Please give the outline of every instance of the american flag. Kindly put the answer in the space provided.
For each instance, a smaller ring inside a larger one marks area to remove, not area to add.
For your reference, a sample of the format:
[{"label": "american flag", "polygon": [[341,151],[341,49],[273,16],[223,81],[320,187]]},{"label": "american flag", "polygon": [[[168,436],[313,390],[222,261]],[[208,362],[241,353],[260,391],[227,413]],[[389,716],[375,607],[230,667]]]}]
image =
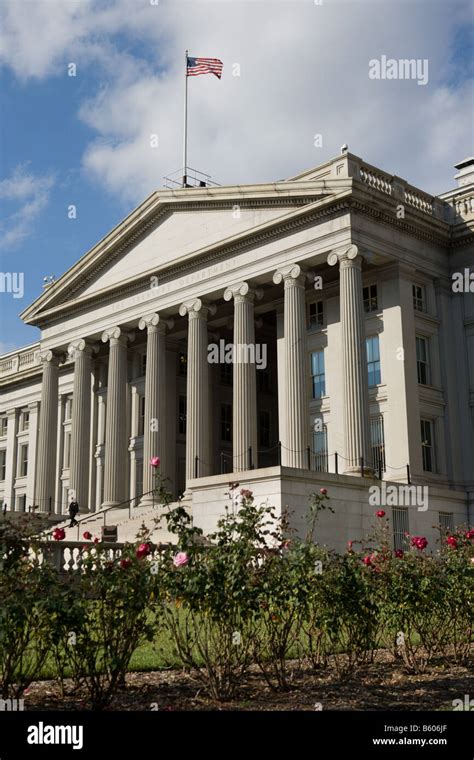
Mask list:
[{"label": "american flag", "polygon": [[211,73],[220,79],[222,74],[223,64],[221,60],[215,58],[187,57],[187,76],[194,76]]}]

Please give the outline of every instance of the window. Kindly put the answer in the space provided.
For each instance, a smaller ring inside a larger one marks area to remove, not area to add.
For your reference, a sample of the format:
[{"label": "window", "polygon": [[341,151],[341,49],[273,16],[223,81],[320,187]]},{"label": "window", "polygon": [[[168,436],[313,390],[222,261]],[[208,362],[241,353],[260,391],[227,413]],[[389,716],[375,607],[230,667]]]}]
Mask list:
[{"label": "window", "polygon": [[187,409],[186,396],[180,394],[178,405],[178,430],[179,434],[186,434],[186,415]]},{"label": "window", "polygon": [[136,497],[141,497],[143,493],[143,460],[138,459],[136,462],[136,491],[135,493]]},{"label": "window", "polygon": [[142,377],[146,375],[146,368],[147,360],[147,356],[146,354],[142,354],[141,357],[141,375]]},{"label": "window", "polygon": [[20,414],[20,425],[19,427],[20,431],[27,431],[29,428],[29,411],[27,410],[22,410]]},{"label": "window", "polygon": [[257,388],[259,393],[268,393],[270,390],[270,382],[269,384],[270,374],[268,368],[263,369],[258,369],[257,374]]},{"label": "window", "polygon": [[324,325],[324,308],[323,301],[317,301],[309,304],[309,328],[319,327]]},{"label": "window", "polygon": [[4,417],[0,417],[0,437],[3,437],[7,435],[8,427],[8,419],[5,415]]},{"label": "window", "polygon": [[311,365],[312,387],[312,398],[320,398],[326,394],[325,382],[324,349],[311,353]]},{"label": "window", "polygon": [[375,335],[366,339],[366,340],[368,375],[368,383],[369,387],[373,387],[381,383],[380,355],[379,350],[379,339],[378,335]]},{"label": "window", "polygon": [[221,427],[221,440],[225,442],[231,442],[232,438],[232,404],[221,404],[221,413],[220,417]]},{"label": "window", "polygon": [[451,513],[443,512],[439,512],[439,522],[442,532],[452,534],[455,528],[454,523],[454,515]]},{"label": "window", "polygon": [[422,449],[423,471],[434,472],[436,471],[434,443],[433,421],[425,420],[421,419],[421,435]]},{"label": "window", "polygon": [[424,286],[418,285],[413,284],[412,288],[413,296],[413,306],[416,311],[425,312],[425,290]]},{"label": "window", "polygon": [[181,376],[186,376],[187,372],[187,354],[183,352],[178,353],[178,374]]},{"label": "window", "polygon": [[224,362],[220,364],[220,382],[225,385],[232,385],[233,371],[233,367],[232,363]]},{"label": "window", "polygon": [[258,442],[260,446],[267,448],[270,446],[270,413],[267,411],[261,410],[258,415]]},{"label": "window", "polygon": [[1,451],[0,449],[0,481],[5,481],[6,477],[6,449],[2,449]]},{"label": "window", "polygon": [[138,430],[138,436],[144,436],[145,412],[145,397],[140,395],[139,400],[139,407]]},{"label": "window", "polygon": [[408,538],[406,535],[409,531],[408,507],[392,507],[393,527],[393,531],[394,549],[403,551],[409,548]]},{"label": "window", "polygon": [[64,420],[67,421],[72,419],[72,404],[73,400],[72,397],[67,397],[65,401],[64,410]]},{"label": "window", "polygon": [[28,444],[23,444],[20,446],[19,457],[19,465],[18,472],[20,477],[24,477],[27,476],[28,470]]},{"label": "window", "polygon": [[373,284],[363,288],[363,299],[364,309],[366,313],[377,311],[378,307],[377,288],[377,284]]},{"label": "window", "polygon": [[383,415],[378,415],[370,418],[370,438],[371,444],[372,466],[378,472],[379,462],[382,462],[382,471],[386,470],[384,433]]},{"label": "window", "polygon": [[315,471],[328,472],[328,461],[327,438],[327,429],[325,425],[323,425],[322,430],[313,432],[313,455],[314,467]]},{"label": "window", "polygon": [[428,339],[421,337],[416,337],[416,347],[417,369],[418,384],[428,385],[431,384],[431,377],[429,361],[429,352]]},{"label": "window", "polygon": [[70,461],[71,439],[71,432],[66,432],[64,438],[64,448],[63,467],[67,469],[70,467]]}]

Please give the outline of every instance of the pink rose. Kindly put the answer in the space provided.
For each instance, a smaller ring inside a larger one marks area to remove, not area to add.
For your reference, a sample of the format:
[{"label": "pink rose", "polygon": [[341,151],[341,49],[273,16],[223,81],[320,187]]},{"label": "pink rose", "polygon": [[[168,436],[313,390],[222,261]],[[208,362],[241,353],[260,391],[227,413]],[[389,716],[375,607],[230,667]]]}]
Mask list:
[{"label": "pink rose", "polygon": [[428,544],[427,538],[418,536],[414,536],[412,539],[411,544],[420,550],[424,550]]},{"label": "pink rose", "polygon": [[253,499],[253,493],[251,490],[242,488],[240,491],[240,495],[244,498],[249,500],[252,499]]},{"label": "pink rose", "polygon": [[372,564],[372,555],[366,555],[363,559],[364,564],[367,566],[371,566]]},{"label": "pink rose", "polygon": [[352,551],[353,543],[352,539],[347,542],[347,545],[348,551]]},{"label": "pink rose", "polygon": [[456,537],[454,536],[448,536],[446,540],[446,543],[452,548],[456,549],[458,546],[458,542]]},{"label": "pink rose", "polygon": [[152,456],[150,459],[150,465],[155,468],[160,466],[160,458],[157,456]]},{"label": "pink rose", "polygon": [[88,540],[92,539],[92,535],[89,531],[85,531],[83,534],[83,538],[87,540]]},{"label": "pink rose", "polygon": [[173,560],[173,564],[177,567],[186,566],[189,562],[189,558],[186,552],[179,552],[174,556]]},{"label": "pink rose", "polygon": [[146,543],[141,543],[136,551],[136,554],[137,558],[141,559],[142,558],[148,556],[151,550],[150,544]]},{"label": "pink rose", "polygon": [[379,518],[383,518],[385,515],[386,514],[384,510],[378,510],[377,512],[376,510],[375,516]]},{"label": "pink rose", "polygon": [[327,489],[325,488],[321,488],[320,490],[320,494],[323,495],[327,495]]},{"label": "pink rose", "polygon": [[470,540],[473,540],[474,538],[474,529],[470,529],[472,530],[467,531],[465,535],[466,538]]}]

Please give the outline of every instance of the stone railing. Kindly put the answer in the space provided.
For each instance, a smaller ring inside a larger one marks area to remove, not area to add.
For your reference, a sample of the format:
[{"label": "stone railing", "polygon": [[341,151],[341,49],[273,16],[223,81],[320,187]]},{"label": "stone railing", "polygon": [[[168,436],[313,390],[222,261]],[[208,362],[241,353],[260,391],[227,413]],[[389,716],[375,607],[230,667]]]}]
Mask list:
[{"label": "stone railing", "polygon": [[364,184],[373,189],[391,197],[399,202],[417,210],[424,214],[443,220],[449,215],[448,204],[444,201],[421,190],[411,185],[401,178],[389,174],[362,162],[355,157],[351,155],[350,168],[350,175],[359,180]]},{"label": "stone railing", "polygon": [[373,188],[392,196],[391,176],[364,166],[359,166],[359,172],[361,181]]},{"label": "stone railing", "polygon": [[24,349],[19,349],[17,352],[9,354],[3,358],[0,357],[0,379],[12,375],[25,371],[34,367],[37,361],[37,355],[41,346],[39,343],[33,346],[29,346]]},{"label": "stone railing", "polygon": [[[30,552],[41,564],[44,561],[50,562],[59,573],[77,572],[81,570],[83,552],[86,546],[88,551],[94,552],[95,548],[94,543],[85,541],[69,541],[65,540],[59,541],[51,540],[53,541],[46,541],[40,545],[36,545],[36,549],[31,549]],[[100,543],[101,550],[100,555],[110,560],[117,560],[122,554],[123,549],[126,544],[117,542],[111,543]],[[147,558],[148,561],[152,561],[158,558],[166,545],[162,544],[160,545],[155,545]]]}]

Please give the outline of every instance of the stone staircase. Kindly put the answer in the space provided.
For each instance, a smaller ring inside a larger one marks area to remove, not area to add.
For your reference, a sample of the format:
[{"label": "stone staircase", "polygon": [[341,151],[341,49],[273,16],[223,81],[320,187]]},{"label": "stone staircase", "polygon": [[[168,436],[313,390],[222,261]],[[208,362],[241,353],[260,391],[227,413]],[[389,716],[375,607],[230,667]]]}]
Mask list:
[{"label": "stone staircase", "polygon": [[[151,532],[150,539],[155,543],[174,543],[177,538],[166,530],[166,522],[163,516],[167,510],[178,506],[178,501],[165,507],[161,505],[149,506],[137,506],[131,508],[129,517],[129,505],[115,508],[99,510],[88,515],[80,514],[76,516],[80,526],[69,528],[70,518],[56,524],[56,528],[60,527],[65,530],[65,541],[83,541],[83,533],[88,530],[92,535],[92,540],[97,537],[101,539],[104,520],[107,527],[117,526],[117,542],[129,542],[133,543],[137,541],[137,534],[144,524]],[[162,518],[157,527],[155,520],[160,517]]]}]

